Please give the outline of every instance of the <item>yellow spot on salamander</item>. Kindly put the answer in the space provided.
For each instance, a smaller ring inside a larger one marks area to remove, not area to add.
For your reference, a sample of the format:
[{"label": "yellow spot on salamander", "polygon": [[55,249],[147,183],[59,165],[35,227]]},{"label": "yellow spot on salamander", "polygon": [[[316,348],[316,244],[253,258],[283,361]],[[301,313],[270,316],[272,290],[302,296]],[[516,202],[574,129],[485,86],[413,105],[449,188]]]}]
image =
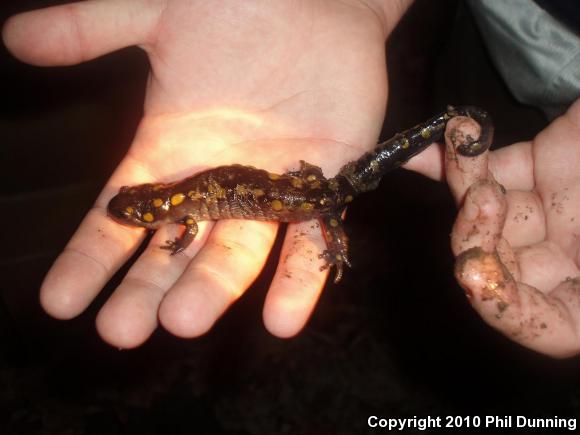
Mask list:
[{"label": "yellow spot on salamander", "polygon": [[176,206],[182,203],[183,202],[185,198],[185,194],[181,193],[176,193],[178,194],[174,194],[171,198],[170,201],[173,206]]},{"label": "yellow spot on salamander", "polygon": [[160,198],[155,198],[152,202],[153,206],[159,208],[157,207],[161,207],[164,203],[164,201]]},{"label": "yellow spot on salamander", "polygon": [[310,211],[314,209],[314,205],[312,203],[304,202],[300,205],[300,208],[304,211]]},{"label": "yellow spot on salamander", "polygon": [[353,198],[353,196],[351,195],[347,195],[345,198],[345,202],[348,203],[352,202]]},{"label": "yellow spot on salamander", "polygon": [[401,146],[404,150],[405,149],[409,148],[410,144],[408,138],[404,137],[401,142]]},{"label": "yellow spot on salamander", "polygon": [[336,256],[335,257],[337,261],[342,261],[343,259],[342,255],[340,254],[336,254]]},{"label": "yellow spot on salamander", "polygon": [[277,200],[273,200],[271,203],[271,208],[275,211],[279,211],[283,209],[283,205],[281,201]]},{"label": "yellow spot on salamander", "polygon": [[260,197],[264,195],[265,194],[264,190],[260,189],[255,189],[254,188],[253,193],[255,197]]},{"label": "yellow spot on salamander", "polygon": [[188,225],[193,225],[195,223],[194,219],[190,218],[189,218],[184,222]]},{"label": "yellow spot on salamander", "polygon": [[303,187],[303,182],[301,179],[297,178],[292,178],[291,181],[292,186],[299,189]]},{"label": "yellow spot on salamander", "polygon": [[134,208],[129,206],[127,207],[126,207],[125,211],[130,214],[132,214],[134,212]]},{"label": "yellow spot on salamander", "polygon": [[280,177],[280,175],[273,173],[269,173],[268,176],[270,180],[278,180]]},{"label": "yellow spot on salamander", "polygon": [[143,217],[143,221],[148,222],[153,222],[154,220],[154,215],[152,213],[148,212],[144,214],[143,213],[142,219]]},{"label": "yellow spot on salamander", "polygon": [[332,220],[331,218],[329,222],[331,227],[336,227],[340,224],[339,223],[336,219],[333,218]]},{"label": "yellow spot on salamander", "polygon": [[236,185],[235,192],[237,195],[242,196],[246,195],[248,192],[248,190],[246,186],[241,184],[237,184],[239,185]]},{"label": "yellow spot on salamander", "polygon": [[423,128],[420,133],[421,135],[424,139],[428,139],[431,135],[431,133],[429,129],[427,128]]},{"label": "yellow spot on salamander", "polygon": [[316,180],[317,179],[316,175],[312,174],[311,174],[307,176],[306,179],[308,182],[312,182]]}]

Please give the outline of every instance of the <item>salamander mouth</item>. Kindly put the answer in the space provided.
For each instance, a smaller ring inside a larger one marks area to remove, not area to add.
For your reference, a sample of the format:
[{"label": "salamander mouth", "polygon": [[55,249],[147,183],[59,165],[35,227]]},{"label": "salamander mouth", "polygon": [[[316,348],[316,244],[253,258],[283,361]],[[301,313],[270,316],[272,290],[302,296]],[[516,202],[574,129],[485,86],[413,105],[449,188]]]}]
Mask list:
[{"label": "salamander mouth", "polygon": [[130,225],[134,225],[139,222],[132,214],[123,209],[119,210],[120,209],[112,209],[110,206],[107,211],[108,216],[116,222],[121,224]]},{"label": "salamander mouth", "polygon": [[140,218],[140,216],[130,214],[123,210],[120,211],[116,210],[112,210],[108,209],[108,216],[117,223],[127,226],[141,227],[154,230],[158,228],[160,224],[159,222],[151,222],[153,223],[143,222]]}]

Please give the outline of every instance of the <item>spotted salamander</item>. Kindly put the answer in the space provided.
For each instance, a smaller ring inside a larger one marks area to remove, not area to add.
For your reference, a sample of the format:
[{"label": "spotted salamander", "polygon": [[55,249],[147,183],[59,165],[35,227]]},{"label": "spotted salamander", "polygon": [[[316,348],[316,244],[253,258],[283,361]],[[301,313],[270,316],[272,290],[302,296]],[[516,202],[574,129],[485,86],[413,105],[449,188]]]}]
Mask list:
[{"label": "spotted salamander", "polygon": [[162,248],[170,250],[172,255],[181,252],[193,241],[198,231],[198,221],[236,218],[269,221],[292,222],[320,219],[327,248],[320,256],[326,260],[325,268],[333,265],[337,268],[335,283],[341,279],[344,264],[350,266],[347,251],[348,240],[343,229],[341,215],[346,206],[359,194],[376,188],[384,174],[402,164],[433,142],[441,140],[448,120],[456,116],[470,116],[480,124],[481,132],[478,139],[467,137],[468,143],[458,147],[458,152],[467,156],[475,156],[484,152],[492,142],[493,128],[491,120],[485,111],[475,107],[449,107],[446,111],[384,142],[378,144],[376,148],[342,167],[336,176],[326,179],[320,167],[301,161],[299,170],[280,174],[275,174],[249,166],[237,165],[222,166],[203,171],[181,181],[170,183],[146,184],[130,187],[122,187],[119,193],[108,203],[108,215],[119,223],[155,230],[165,223],[178,223],[186,226],[183,234],[174,240],[167,241]]}]

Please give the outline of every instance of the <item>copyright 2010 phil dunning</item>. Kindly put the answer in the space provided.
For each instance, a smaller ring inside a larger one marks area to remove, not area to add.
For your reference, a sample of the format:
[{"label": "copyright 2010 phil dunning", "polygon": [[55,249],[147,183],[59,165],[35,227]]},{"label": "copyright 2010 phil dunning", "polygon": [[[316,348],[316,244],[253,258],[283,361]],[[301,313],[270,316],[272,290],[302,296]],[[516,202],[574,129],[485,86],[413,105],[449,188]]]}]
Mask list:
[{"label": "copyright 2010 phil dunning", "polygon": [[546,417],[531,417],[519,415],[511,416],[443,416],[431,417],[433,416],[405,418],[383,417],[372,415],[367,420],[368,427],[379,430],[400,431],[411,429],[423,430],[440,428],[449,429],[485,428],[540,429],[546,429],[549,434],[549,429],[558,428],[572,431],[576,430],[577,424],[576,418],[568,418],[556,416]]}]

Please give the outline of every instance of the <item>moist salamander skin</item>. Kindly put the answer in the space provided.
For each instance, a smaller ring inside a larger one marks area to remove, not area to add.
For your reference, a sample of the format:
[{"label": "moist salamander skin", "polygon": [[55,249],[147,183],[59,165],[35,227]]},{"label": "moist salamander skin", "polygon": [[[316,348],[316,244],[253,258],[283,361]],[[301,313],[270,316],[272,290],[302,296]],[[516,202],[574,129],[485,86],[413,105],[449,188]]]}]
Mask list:
[{"label": "moist salamander skin", "polygon": [[281,174],[276,174],[249,166],[237,165],[221,166],[206,170],[174,183],[146,184],[123,188],[108,204],[108,215],[121,224],[156,229],[165,223],[178,223],[185,226],[185,230],[181,236],[161,247],[170,250],[172,255],[181,252],[194,240],[198,230],[197,223],[204,220],[242,219],[287,222],[294,222],[319,219],[328,248],[320,255],[326,260],[325,268],[333,265],[337,268],[335,283],[341,279],[344,264],[351,266],[347,256],[348,240],[343,228],[341,216],[346,206],[360,193],[375,189],[384,175],[399,166],[434,142],[442,139],[447,122],[455,116],[468,116],[477,121],[481,127],[480,137],[456,148],[464,156],[476,156],[487,150],[492,140],[493,130],[491,119],[485,111],[475,107],[456,107],[449,106],[446,111],[377,145],[375,149],[344,165],[335,177],[325,178],[320,167],[301,161],[299,170]]}]

